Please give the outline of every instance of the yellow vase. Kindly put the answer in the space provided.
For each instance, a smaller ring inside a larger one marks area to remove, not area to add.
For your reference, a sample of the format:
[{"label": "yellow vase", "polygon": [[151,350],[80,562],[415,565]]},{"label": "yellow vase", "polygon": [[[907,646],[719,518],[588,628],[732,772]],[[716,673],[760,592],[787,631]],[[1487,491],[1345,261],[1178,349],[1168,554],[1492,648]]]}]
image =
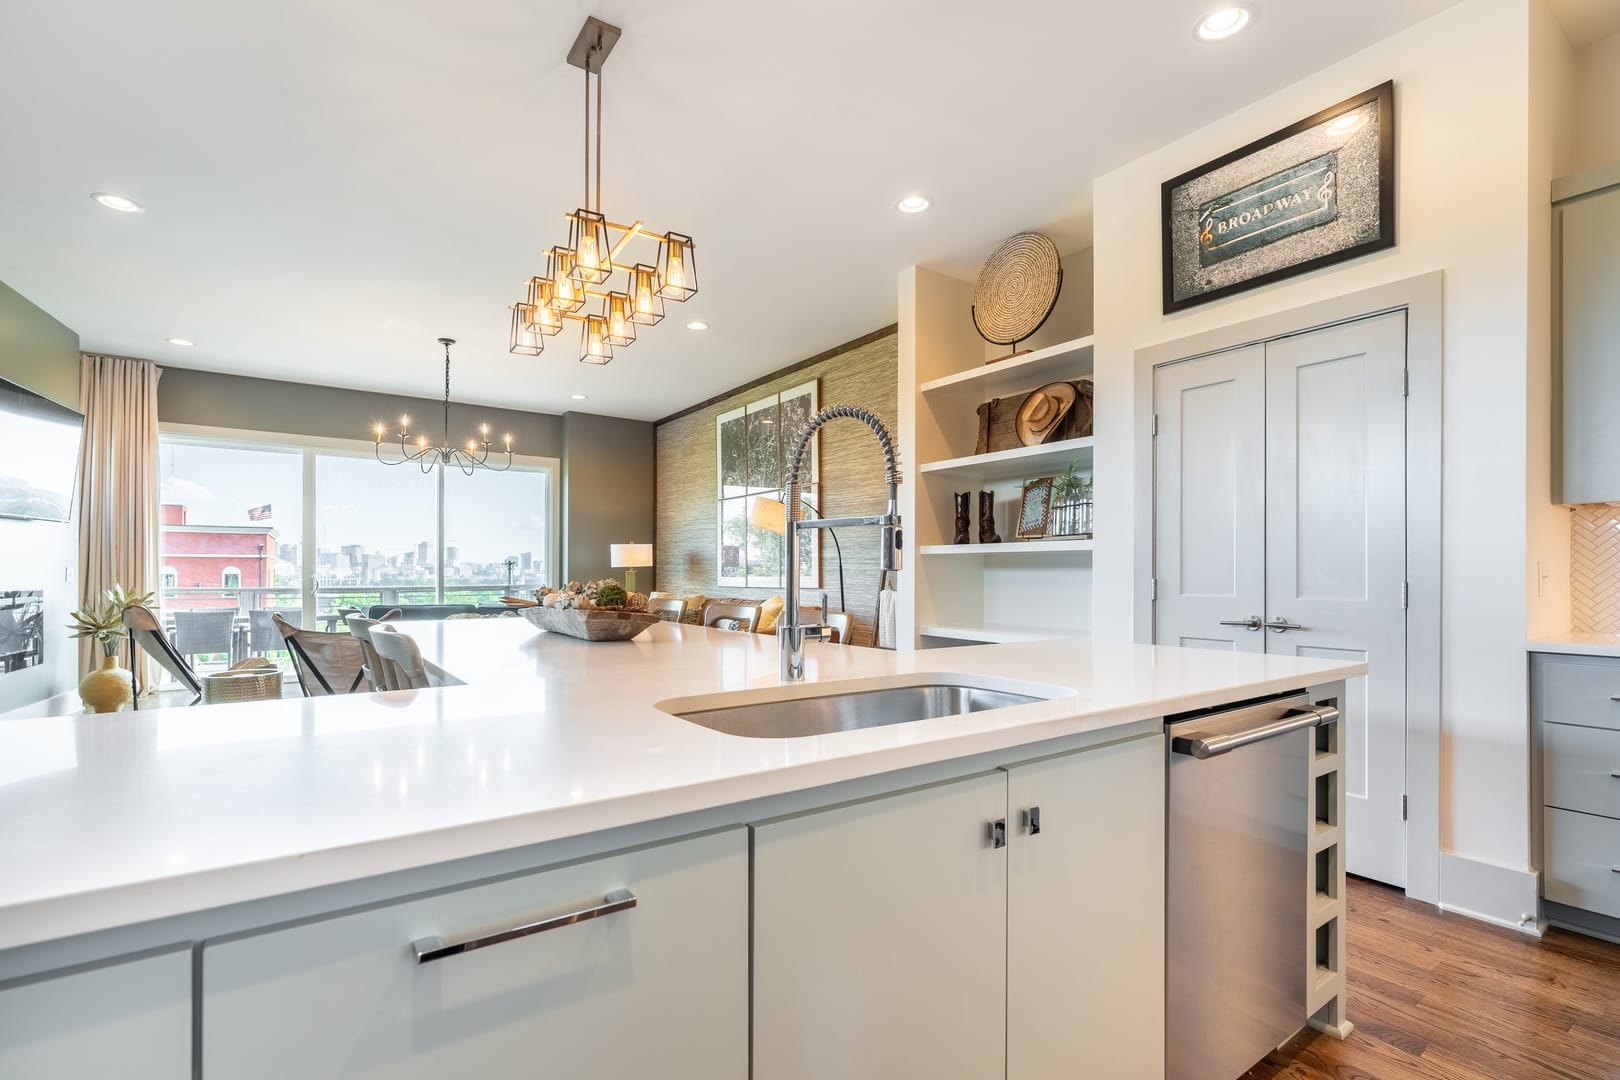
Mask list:
[{"label": "yellow vase", "polygon": [[132,703],[132,690],[129,678],[129,672],[120,667],[118,655],[107,655],[103,659],[100,667],[86,675],[79,685],[79,693],[88,713],[110,713],[120,711]]}]

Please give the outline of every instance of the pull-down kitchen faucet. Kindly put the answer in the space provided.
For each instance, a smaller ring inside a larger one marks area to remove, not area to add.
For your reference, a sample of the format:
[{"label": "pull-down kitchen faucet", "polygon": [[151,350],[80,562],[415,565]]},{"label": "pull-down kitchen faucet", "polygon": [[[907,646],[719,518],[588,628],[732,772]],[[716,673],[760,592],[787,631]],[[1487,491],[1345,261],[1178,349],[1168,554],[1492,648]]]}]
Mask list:
[{"label": "pull-down kitchen faucet", "polygon": [[[897,505],[897,489],[900,477],[893,439],[883,423],[867,408],[851,404],[836,404],[818,411],[797,435],[789,461],[786,482],[786,515],[784,565],[784,608],[776,630],[780,639],[780,679],[785,683],[804,681],[803,643],[807,636],[823,641],[830,628],[823,624],[804,625],[800,621],[799,594],[799,537],[802,530],[864,526],[877,526],[882,529],[880,564],[883,571],[899,570],[902,544],[901,522]],[[810,519],[800,520],[800,473],[809,441],[824,424],[839,418],[856,419],[870,427],[882,448],[888,492],[886,513],[878,515]]]}]

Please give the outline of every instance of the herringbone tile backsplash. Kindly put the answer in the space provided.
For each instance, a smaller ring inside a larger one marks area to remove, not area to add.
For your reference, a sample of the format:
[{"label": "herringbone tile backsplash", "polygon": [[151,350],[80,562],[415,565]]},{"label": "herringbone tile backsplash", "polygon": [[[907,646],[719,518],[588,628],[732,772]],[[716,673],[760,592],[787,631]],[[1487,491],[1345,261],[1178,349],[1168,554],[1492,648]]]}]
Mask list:
[{"label": "herringbone tile backsplash", "polygon": [[1576,632],[1620,633],[1620,504],[1593,504],[1573,507],[1571,523],[1571,629]]}]

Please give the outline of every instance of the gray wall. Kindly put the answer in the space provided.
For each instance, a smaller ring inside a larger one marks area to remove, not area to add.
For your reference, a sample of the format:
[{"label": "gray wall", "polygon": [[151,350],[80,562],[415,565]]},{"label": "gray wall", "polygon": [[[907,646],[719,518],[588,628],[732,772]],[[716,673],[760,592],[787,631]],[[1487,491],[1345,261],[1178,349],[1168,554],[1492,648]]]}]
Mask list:
[{"label": "gray wall", "polygon": [[[656,435],[652,423],[571,412],[563,417],[565,446],[563,496],[565,520],[563,563],[566,578],[583,582],[608,576],[623,580],[624,572],[610,567],[610,544],[654,541],[655,528],[655,489]],[[656,567],[637,571],[637,590],[647,592],[655,587]]]},{"label": "gray wall", "polygon": [[[716,418],[726,411],[816,378],[821,406],[848,401],[868,406],[895,432],[898,412],[898,336],[890,332],[803,367],[789,368],[765,382],[659,424],[657,432],[657,560],[660,589],[685,595],[732,596],[765,599],[781,591],[718,586]],[[829,516],[881,511],[886,492],[879,446],[863,424],[839,420],[821,429],[821,510]],[[873,528],[840,530],[848,608],[856,618],[855,643],[869,644],[878,586],[878,534]],[[838,602],[838,571],[832,543],[822,542],[821,583],[835,609]]]},{"label": "gray wall", "polygon": [[[556,458],[561,461],[562,545],[563,579],[588,580],[623,574],[609,569],[610,543],[651,541],[654,531],[655,436],[653,423],[580,413],[557,415],[515,411],[472,405],[451,405],[452,430],[486,420],[497,433],[512,432],[517,452]],[[161,422],[324,437],[363,439],[369,436],[367,424],[379,420],[390,423],[403,412],[420,425],[436,424],[443,403],[431,400],[175,368],[167,368],[159,384],[159,409]],[[651,573],[641,571],[637,583],[644,590],[650,586]]]},{"label": "gray wall", "polygon": [[[70,610],[77,606],[77,522],[61,523],[0,519],[0,590],[44,589],[47,633],[44,662],[38,667],[0,675],[0,713],[32,704],[74,689],[78,679],[77,649],[65,628]],[[75,333],[0,282],[0,376],[77,411],[79,407],[79,339]],[[0,429],[0,446],[9,441]]]}]

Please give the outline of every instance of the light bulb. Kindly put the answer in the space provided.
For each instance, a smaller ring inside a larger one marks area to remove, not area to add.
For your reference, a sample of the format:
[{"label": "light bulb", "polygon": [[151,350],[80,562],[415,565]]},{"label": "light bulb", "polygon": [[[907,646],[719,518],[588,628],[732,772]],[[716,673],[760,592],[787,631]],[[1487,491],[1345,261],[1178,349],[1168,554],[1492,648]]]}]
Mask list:
[{"label": "light bulb", "polygon": [[650,286],[644,281],[637,289],[636,302],[638,312],[649,313],[652,309],[652,296]]},{"label": "light bulb", "polygon": [[471,453],[475,452],[476,445],[475,440],[469,439],[467,443],[467,451]]},{"label": "light bulb", "polygon": [[667,285],[676,288],[685,288],[685,283],[684,269],[679,246],[671,245],[668,257],[665,279]]},{"label": "light bulb", "polygon": [[410,421],[409,415],[402,415],[400,419],[400,425],[402,429],[408,428]]}]

